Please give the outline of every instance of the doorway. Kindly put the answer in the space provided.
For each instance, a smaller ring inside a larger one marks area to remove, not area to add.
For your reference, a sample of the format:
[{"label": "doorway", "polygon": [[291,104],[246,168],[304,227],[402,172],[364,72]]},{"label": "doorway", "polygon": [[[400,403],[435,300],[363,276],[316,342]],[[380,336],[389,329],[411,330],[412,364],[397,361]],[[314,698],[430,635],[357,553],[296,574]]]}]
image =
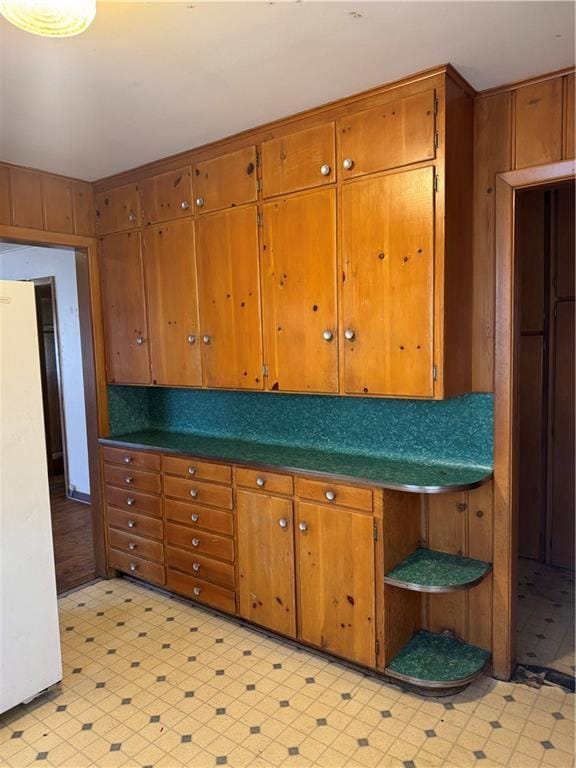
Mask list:
[{"label": "doorway", "polygon": [[575,397],[574,255],[575,251],[574,216],[574,182],[565,182],[550,187],[519,190],[516,196],[516,256],[519,271],[518,466],[518,604],[517,608],[518,660],[523,666],[549,668],[574,677],[574,618],[575,456],[574,447]]}]

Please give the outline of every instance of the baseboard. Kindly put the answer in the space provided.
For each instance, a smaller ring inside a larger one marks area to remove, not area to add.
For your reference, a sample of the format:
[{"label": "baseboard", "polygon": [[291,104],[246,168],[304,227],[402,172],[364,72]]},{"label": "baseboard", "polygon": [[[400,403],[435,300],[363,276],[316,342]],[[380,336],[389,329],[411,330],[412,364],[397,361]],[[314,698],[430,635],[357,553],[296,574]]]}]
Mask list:
[{"label": "baseboard", "polygon": [[76,490],[68,491],[68,498],[77,501],[81,503],[90,504],[91,502],[91,495]]}]

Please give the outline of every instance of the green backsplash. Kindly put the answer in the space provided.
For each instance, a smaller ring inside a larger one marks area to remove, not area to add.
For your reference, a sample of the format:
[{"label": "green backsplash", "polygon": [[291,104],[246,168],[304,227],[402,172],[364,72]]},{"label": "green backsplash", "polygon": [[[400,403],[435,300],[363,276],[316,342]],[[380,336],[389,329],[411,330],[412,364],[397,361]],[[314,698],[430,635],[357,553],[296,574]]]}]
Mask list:
[{"label": "green backsplash", "polygon": [[412,460],[493,467],[493,396],[488,394],[471,394],[443,401],[430,401],[240,392],[234,391],[122,386],[117,385],[109,387],[110,437],[146,429],[240,439],[283,445],[292,445],[329,451]]}]

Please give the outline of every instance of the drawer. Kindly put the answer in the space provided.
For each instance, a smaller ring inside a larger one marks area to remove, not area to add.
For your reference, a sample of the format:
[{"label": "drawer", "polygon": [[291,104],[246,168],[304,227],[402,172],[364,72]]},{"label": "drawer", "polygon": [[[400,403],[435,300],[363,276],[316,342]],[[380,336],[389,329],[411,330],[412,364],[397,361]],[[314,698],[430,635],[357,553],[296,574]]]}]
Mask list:
[{"label": "drawer", "polygon": [[162,501],[160,497],[106,485],[105,488],[105,497],[107,502],[111,505],[120,508],[161,517],[162,515]]},{"label": "drawer", "polygon": [[164,559],[164,554],[162,542],[147,539],[117,530],[109,527],[108,536],[109,547],[119,550],[131,556],[136,556],[149,560],[163,563]]},{"label": "drawer", "polygon": [[236,467],[235,472],[236,484],[247,489],[258,490],[262,490],[274,494],[293,495],[293,480],[292,476],[288,475],[240,467]]},{"label": "drawer", "polygon": [[109,549],[108,554],[108,558],[110,566],[124,572],[146,581],[161,585],[165,585],[165,573],[164,566],[157,563],[153,563],[138,557],[134,557],[128,554],[113,549]]},{"label": "drawer", "polygon": [[166,549],[166,561],[167,565],[182,572],[211,583],[232,589],[235,587],[235,570],[232,564],[226,563],[206,557],[201,556],[196,553],[168,546]]},{"label": "drawer", "polygon": [[192,576],[167,568],[167,587],[175,592],[185,596],[227,612],[232,613],[236,613],[236,605],[235,592],[229,590],[224,588],[198,579]]},{"label": "drawer", "polygon": [[234,531],[234,526],[233,517],[231,513],[194,504],[193,505],[169,499],[165,499],[165,519],[226,535],[232,536]]},{"label": "drawer", "polygon": [[206,481],[230,484],[232,479],[232,471],[230,466],[201,461],[191,458],[178,457],[162,455],[162,469],[164,473]]},{"label": "drawer", "polygon": [[134,469],[131,467],[124,467],[109,465],[104,465],[104,477],[106,482],[117,486],[133,488],[159,494],[161,491],[161,474]]},{"label": "drawer", "polygon": [[170,523],[166,523],[166,540],[168,544],[189,549],[205,555],[217,557],[232,562],[234,561],[234,543],[232,539],[225,538],[205,531],[196,530],[192,528]]},{"label": "drawer", "polygon": [[161,519],[150,517],[111,507],[108,507],[108,522],[109,526],[131,533],[162,540],[163,536],[163,524]]},{"label": "drawer", "polygon": [[300,498],[346,507],[369,512],[373,511],[373,497],[371,489],[345,485],[323,481],[304,478],[298,478],[297,482],[298,494]]},{"label": "drawer", "polygon": [[232,489],[228,487],[199,482],[194,480],[190,480],[169,476],[164,476],[164,491],[166,496],[171,496],[191,502],[213,506],[221,507],[232,510],[233,506],[233,502]]},{"label": "drawer", "polygon": [[136,451],[130,449],[118,448],[103,446],[102,449],[103,460],[108,463],[115,464],[119,464],[140,469],[155,471],[160,471],[160,455],[155,453]]}]

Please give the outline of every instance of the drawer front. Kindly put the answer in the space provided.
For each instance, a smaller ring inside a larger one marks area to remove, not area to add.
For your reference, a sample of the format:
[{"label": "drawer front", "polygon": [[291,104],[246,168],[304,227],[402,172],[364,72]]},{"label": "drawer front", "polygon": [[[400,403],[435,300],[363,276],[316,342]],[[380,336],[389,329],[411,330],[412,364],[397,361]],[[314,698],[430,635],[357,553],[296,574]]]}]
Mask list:
[{"label": "drawer front", "polygon": [[297,478],[298,497],[337,506],[342,506],[369,512],[373,511],[373,497],[371,489],[332,483],[324,481],[311,480],[306,478]]},{"label": "drawer front", "polygon": [[201,556],[191,552],[168,546],[166,549],[166,561],[167,565],[189,575],[227,588],[234,589],[235,585],[235,570],[233,565],[209,558]]},{"label": "drawer front", "polygon": [[108,556],[110,566],[129,574],[147,581],[161,585],[165,585],[165,573],[164,566],[157,563],[153,563],[141,558],[136,557],[113,549],[109,549]]},{"label": "drawer front", "polygon": [[145,491],[159,494],[161,491],[161,478],[160,474],[151,472],[133,469],[130,467],[122,467],[110,465],[104,465],[104,477],[106,482],[115,485],[127,488],[133,488]]},{"label": "drawer front", "polygon": [[234,592],[224,588],[198,579],[192,576],[167,568],[167,587],[175,592],[185,596],[227,612],[232,613],[236,613],[236,601]]},{"label": "drawer front", "polygon": [[117,448],[106,446],[102,446],[102,453],[105,462],[113,464],[120,464],[127,467],[156,471],[160,471],[160,455],[155,453],[136,451],[126,448]]},{"label": "drawer front", "polygon": [[185,458],[162,455],[162,468],[164,473],[195,479],[220,483],[230,484],[232,479],[232,471],[230,466],[201,461],[191,458]]},{"label": "drawer front", "polygon": [[111,505],[123,509],[152,515],[158,517],[162,517],[162,501],[160,497],[106,485],[105,488],[105,495],[106,501]]},{"label": "drawer front", "polygon": [[200,504],[220,507],[231,510],[233,506],[232,488],[221,486],[169,476],[164,476],[164,489],[165,495]]},{"label": "drawer front", "polygon": [[163,524],[161,519],[145,516],[112,507],[108,507],[108,520],[109,526],[130,533],[162,540],[163,536]]},{"label": "drawer front", "polygon": [[292,495],[293,491],[293,476],[265,471],[261,471],[242,467],[235,467],[236,485],[253,490],[260,490],[274,494]]},{"label": "drawer front", "polygon": [[132,556],[140,557],[144,559],[163,563],[164,557],[163,546],[161,542],[147,539],[117,530],[113,528],[109,528],[108,535],[109,546]]},{"label": "drawer front", "polygon": [[222,534],[232,536],[234,531],[234,526],[233,517],[231,513],[194,504],[193,505],[169,499],[165,499],[165,519]]},{"label": "drawer front", "polygon": [[195,551],[201,554],[217,557],[232,562],[234,561],[234,545],[233,540],[226,538],[204,531],[196,530],[192,528],[170,523],[166,523],[166,539],[168,544],[185,548],[191,551]]}]

